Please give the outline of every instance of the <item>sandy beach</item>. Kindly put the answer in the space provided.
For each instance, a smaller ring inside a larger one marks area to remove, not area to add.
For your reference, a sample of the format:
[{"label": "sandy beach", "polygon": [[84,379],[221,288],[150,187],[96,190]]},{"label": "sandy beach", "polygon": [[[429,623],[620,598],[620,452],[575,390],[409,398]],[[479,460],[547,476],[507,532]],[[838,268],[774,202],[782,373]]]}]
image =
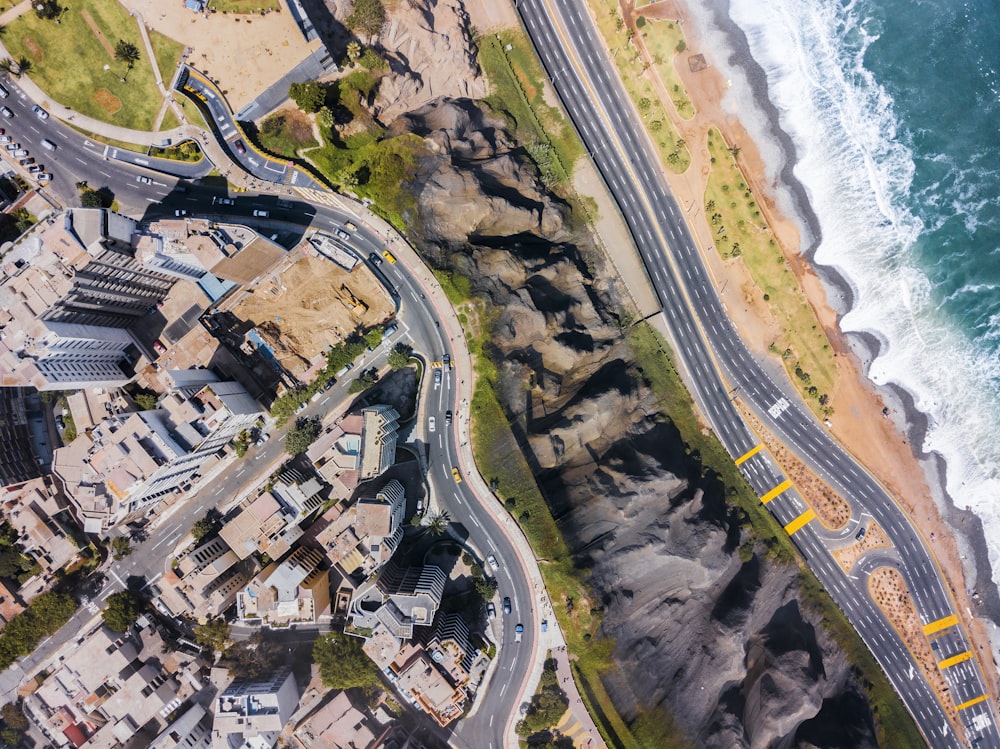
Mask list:
[{"label": "sandy beach", "polygon": [[[793,177],[794,146],[777,126],[777,113],[766,97],[764,73],[753,63],[741,31],[723,14],[673,0],[667,0],[637,9],[633,14],[679,21],[687,38],[687,50],[675,58],[675,64],[698,114],[686,121],[672,112],[673,120],[693,155],[691,167],[682,175],[666,174],[679,203],[700,212],[710,165],[706,138],[709,127],[718,127],[729,144],[740,147],[739,162],[793,270],[824,328],[836,353],[837,378],[830,400],[833,407],[832,432],[845,448],[862,461],[909,513],[931,548],[951,588],[959,614],[964,620],[978,651],[992,693],[997,694],[997,671],[990,642],[998,629],[986,616],[1000,619],[1000,602],[993,584],[981,523],[970,513],[957,510],[943,488],[943,460],[922,450],[926,421],[905,392],[887,388],[880,391],[864,375],[879,342],[872,336],[846,338],[837,326],[838,318],[852,306],[851,286],[831,268],[815,267],[808,261],[820,238],[805,190]],[[714,247],[708,220],[692,220],[692,229],[731,317],[760,361],[770,360],[771,370],[782,369],[780,358],[768,352],[768,345],[777,336],[778,324],[740,259],[723,261]],[[770,123],[771,142],[756,144],[732,109],[732,89],[724,68],[730,65],[744,71],[750,96]],[[687,63],[689,55],[704,54],[710,67],[692,73]],[[713,51],[702,39],[723,40],[733,53],[722,60],[718,43]],[[762,151],[772,160],[777,153],[783,164],[766,163]],[[664,88],[662,99],[671,101]]]}]

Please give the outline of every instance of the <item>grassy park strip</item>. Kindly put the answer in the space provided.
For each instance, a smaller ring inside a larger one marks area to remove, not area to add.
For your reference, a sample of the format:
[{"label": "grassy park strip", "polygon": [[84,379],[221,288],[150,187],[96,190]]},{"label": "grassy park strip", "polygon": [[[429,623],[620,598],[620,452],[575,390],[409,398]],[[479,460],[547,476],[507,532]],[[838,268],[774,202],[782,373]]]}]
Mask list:
[{"label": "grassy park strip", "polygon": [[618,69],[620,76],[648,131],[666,168],[672,172],[679,174],[685,172],[690,165],[690,155],[685,144],[677,132],[658,94],[655,86],[647,72],[647,66],[632,41],[632,32],[627,28],[620,14],[618,0],[589,0],[589,4],[594,13],[597,25]]},{"label": "grassy park strip", "polygon": [[636,19],[636,25],[642,38],[642,43],[651,56],[654,69],[669,92],[674,106],[680,116],[684,119],[691,119],[697,112],[683,85],[676,66],[676,57],[686,50],[687,46],[683,31],[678,24],[672,21],[649,19],[639,15]]},{"label": "grassy park strip", "polygon": [[825,331],[788,265],[785,256],[747,183],[734,154],[717,130],[711,129],[707,138],[712,165],[705,193],[705,215],[710,224],[715,245],[723,259],[742,261],[780,326],[781,334],[771,345],[772,352],[780,354],[790,378],[798,387],[807,403],[822,418],[833,412],[827,401],[835,385],[836,369],[833,352]]},{"label": "grassy park strip", "polygon": [[[15,59],[24,59],[31,64],[26,74],[57,102],[87,116],[109,123],[139,130],[152,130],[162,99],[137,22],[117,0],[80,0],[62,14],[58,22],[38,18],[34,13],[25,13],[4,28],[4,44]],[[140,57],[130,72],[125,61],[115,59],[115,47],[120,40],[133,44],[140,52]],[[174,65],[179,57],[180,44],[154,39],[154,50],[158,44],[165,57],[176,54]]]}]

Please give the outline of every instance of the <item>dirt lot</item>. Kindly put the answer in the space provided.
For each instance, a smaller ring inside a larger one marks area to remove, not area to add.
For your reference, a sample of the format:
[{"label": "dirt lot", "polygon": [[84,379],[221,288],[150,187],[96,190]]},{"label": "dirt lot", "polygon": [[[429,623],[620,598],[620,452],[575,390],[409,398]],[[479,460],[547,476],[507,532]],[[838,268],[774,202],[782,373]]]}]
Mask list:
[{"label": "dirt lot", "polygon": [[[326,347],[339,342],[356,330],[369,328],[385,321],[395,310],[387,293],[363,264],[359,263],[350,273],[324,258],[305,257],[290,267],[274,282],[261,284],[252,295],[240,302],[232,311],[239,319],[253,321],[262,337],[273,349],[280,362],[292,373],[299,376]],[[351,294],[367,306],[367,310],[352,303]]]},{"label": "dirt lot", "polygon": [[232,109],[238,111],[299,63],[319,45],[318,41],[307,44],[289,12],[273,12],[265,14],[197,14],[185,9],[182,2],[165,2],[161,0],[129,0],[125,5],[141,14],[150,27],[174,39],[182,40],[193,50],[186,61],[218,81]]}]

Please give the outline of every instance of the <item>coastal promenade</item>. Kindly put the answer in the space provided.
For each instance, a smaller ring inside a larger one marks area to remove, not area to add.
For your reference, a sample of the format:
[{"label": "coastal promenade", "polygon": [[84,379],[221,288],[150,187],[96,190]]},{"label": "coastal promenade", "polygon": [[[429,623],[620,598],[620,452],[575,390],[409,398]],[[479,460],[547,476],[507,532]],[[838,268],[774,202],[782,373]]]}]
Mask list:
[{"label": "coastal promenade", "polygon": [[[517,9],[553,82],[622,211],[662,303],[671,338],[687,382],[701,410],[762,501],[788,533],[822,583],[844,611],[893,683],[930,745],[937,747],[1000,747],[995,714],[981,672],[950,595],[927,545],[895,500],[809,413],[787,382],[774,380],[740,340],[712,283],[691,232],[658,167],[658,160],[585,9],[570,0],[522,0]],[[868,575],[886,564],[898,568],[914,601],[926,635],[936,635],[931,643],[949,695],[937,695],[920,671],[915,658],[869,592]],[[768,430],[850,503],[850,523],[834,533],[825,529],[741,416],[732,400],[738,395]],[[852,574],[846,574],[830,553],[871,519],[877,521],[892,541],[893,553],[869,558]]]}]

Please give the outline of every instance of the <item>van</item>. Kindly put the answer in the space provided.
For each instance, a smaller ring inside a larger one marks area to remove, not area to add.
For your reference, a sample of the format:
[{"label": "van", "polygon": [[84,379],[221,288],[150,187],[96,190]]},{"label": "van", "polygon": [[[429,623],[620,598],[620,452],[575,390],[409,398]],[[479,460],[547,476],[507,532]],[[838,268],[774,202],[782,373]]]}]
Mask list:
[{"label": "van", "polygon": [[56,144],[50,140],[46,139],[41,140],[41,145],[48,150],[55,151],[57,148]]},{"label": "van", "polygon": [[6,98],[9,96],[9,92],[5,87],[1,86],[0,87],[0,98]]}]

